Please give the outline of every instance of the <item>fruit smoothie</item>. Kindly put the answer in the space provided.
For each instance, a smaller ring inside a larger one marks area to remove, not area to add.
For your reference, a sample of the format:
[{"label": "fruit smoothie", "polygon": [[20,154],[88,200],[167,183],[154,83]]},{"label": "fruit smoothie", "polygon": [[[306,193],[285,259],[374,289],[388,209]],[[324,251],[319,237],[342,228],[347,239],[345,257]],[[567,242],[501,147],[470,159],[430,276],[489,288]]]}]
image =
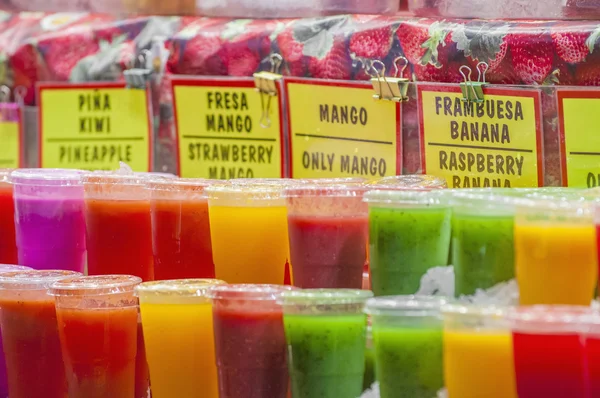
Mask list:
[{"label": "fruit smoothie", "polygon": [[86,252],[83,188],[80,181],[83,172],[75,170],[43,169],[20,169],[11,173],[10,178],[14,186],[15,219],[16,237],[18,252],[18,263],[37,269],[62,269],[83,272],[85,266]]},{"label": "fruit smoothie", "polygon": [[532,202],[530,206],[518,209],[515,224],[515,259],[516,275],[520,290],[520,305],[550,304],[589,305],[594,295],[598,277],[598,266],[596,228],[593,222],[593,216],[587,204],[579,202],[571,203],[561,202],[560,208],[555,208],[558,204],[552,205],[542,203]]},{"label": "fruit smoothie", "polygon": [[0,321],[4,352],[6,360],[10,398],[68,398],[68,391],[58,329],[54,298],[48,294],[48,287],[57,280],[81,275],[71,271],[19,271],[0,275]]},{"label": "fruit smoothie", "polygon": [[285,334],[288,347],[292,397],[297,398],[314,398],[359,397],[363,391],[363,379],[365,368],[366,326],[367,321],[363,309],[365,301],[372,296],[371,292],[361,290],[339,289],[307,289],[284,293],[283,301]]},{"label": "fruit smoothie", "polygon": [[579,398],[588,397],[585,384],[586,374],[585,368],[584,339],[580,334],[578,317],[587,311],[588,307],[547,307],[539,306],[537,307],[523,307],[513,312],[513,344],[517,391],[519,398]]},{"label": "fruit smoothie", "polygon": [[211,180],[193,179],[180,179],[172,181],[158,181],[150,183],[151,197],[152,239],[154,258],[154,276],[156,280],[196,278],[214,278],[215,274],[212,251],[208,207],[208,202],[204,189],[211,184]]},{"label": "fruit smoothie", "polygon": [[291,262],[293,266],[294,286],[305,288],[339,288],[360,289],[362,285],[362,274],[367,261],[368,229],[368,209],[363,197],[367,187],[362,183],[332,184],[331,185],[315,184],[287,188],[284,193],[287,205]]},{"label": "fruit smoothie", "polygon": [[450,200],[453,204],[452,227],[452,261],[455,271],[455,296],[474,294],[477,289],[488,289],[499,283],[513,279],[515,274],[514,249],[514,203],[509,196],[503,196],[496,190],[490,190],[488,194],[484,194],[485,190],[479,190],[477,194],[469,192],[455,192]]},{"label": "fruit smoothie", "polygon": [[375,349],[375,359],[376,377],[379,384],[381,398],[428,398],[435,397],[440,389],[444,387],[442,343],[443,336],[440,309],[446,300],[434,297],[392,296],[370,300],[367,304],[367,312],[372,315],[372,326]]},{"label": "fruit smoothie", "polygon": [[8,181],[10,170],[6,169],[0,169],[0,264],[18,264],[18,256],[16,243],[15,228],[13,189],[12,185]]},{"label": "fruit smoothie", "polygon": [[287,287],[274,285],[224,285],[213,288],[210,293],[213,303],[213,317],[215,349],[220,398],[287,398],[289,377],[287,362],[287,351],[281,306],[278,302],[282,292],[291,289]]},{"label": "fruit smoothie", "polygon": [[53,283],[50,292],[55,298],[59,333],[68,384],[69,398],[130,398],[134,396],[137,346],[137,323],[138,315],[137,300],[133,295],[133,288],[142,281],[138,277],[122,275],[110,275],[106,276],[85,276],[66,279]]},{"label": "fruit smoothie", "polygon": [[[251,182],[245,184],[229,182],[211,186],[206,190],[209,194],[209,208],[210,230],[216,278],[232,283],[251,283],[284,284],[285,265],[289,257],[289,247],[287,213],[281,194],[284,185],[273,182]],[[244,266],[239,266],[242,261]]]},{"label": "fruit smoothie", "polygon": [[83,178],[85,193],[85,218],[87,230],[88,268],[89,275],[99,275],[124,274],[138,276],[144,281],[154,280],[152,245],[152,234],[149,196],[150,192],[145,188],[148,178],[143,176],[95,174],[91,174]]},{"label": "fruit smoothie", "polygon": [[369,389],[376,380],[375,375],[375,356],[373,340],[371,327],[369,325],[367,331],[367,341],[365,353],[365,369],[363,379],[363,391]]},{"label": "fruit smoothie", "polygon": [[401,294],[414,294],[419,290],[421,278],[431,267],[447,265],[449,254],[451,226],[451,208],[443,202],[435,192],[419,191],[371,191],[366,196],[369,206],[369,229],[371,280],[373,292],[378,296]]},{"label": "fruit smoothie", "polygon": [[152,398],[194,398],[198,397],[209,398],[219,398],[214,342],[212,305],[206,294],[211,287],[225,282],[212,279],[197,279],[195,280],[179,280],[144,283],[138,287],[137,292],[139,297],[146,344],[146,349],[152,384]]},{"label": "fruit smoothie", "polygon": [[444,378],[449,398],[517,398],[514,365],[512,335],[505,318],[504,310],[492,307],[468,307],[458,305],[444,307]]},{"label": "fruit smoothie", "polygon": [[600,397],[600,335],[596,334],[591,336],[586,336],[585,347],[585,354],[587,370],[588,391],[589,391],[591,397]]}]

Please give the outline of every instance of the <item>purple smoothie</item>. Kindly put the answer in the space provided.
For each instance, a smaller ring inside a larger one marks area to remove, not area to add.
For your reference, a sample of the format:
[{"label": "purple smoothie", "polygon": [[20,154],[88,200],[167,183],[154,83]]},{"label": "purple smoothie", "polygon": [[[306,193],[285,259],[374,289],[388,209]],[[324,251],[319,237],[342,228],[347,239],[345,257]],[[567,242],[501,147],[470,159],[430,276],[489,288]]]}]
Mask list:
[{"label": "purple smoothie", "polygon": [[19,263],[36,269],[57,269],[83,272],[86,258],[85,227],[85,209],[82,186],[79,179],[82,172],[70,170],[46,169],[25,169],[11,173],[11,179],[14,185],[16,239],[17,243]]}]

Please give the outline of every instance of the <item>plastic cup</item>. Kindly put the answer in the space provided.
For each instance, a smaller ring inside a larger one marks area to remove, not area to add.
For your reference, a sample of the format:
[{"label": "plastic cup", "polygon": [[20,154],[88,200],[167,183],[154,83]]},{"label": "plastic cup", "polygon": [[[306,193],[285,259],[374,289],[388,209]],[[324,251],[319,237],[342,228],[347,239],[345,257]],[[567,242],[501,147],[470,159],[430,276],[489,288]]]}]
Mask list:
[{"label": "plastic cup", "polygon": [[211,186],[206,189],[208,196],[211,239],[216,278],[232,283],[254,283],[283,284],[286,264],[289,257],[289,247],[287,223],[287,213],[284,200],[281,195],[283,187],[294,182],[283,180],[245,181],[236,180]]},{"label": "plastic cup", "polygon": [[506,318],[506,309],[491,306],[486,307],[455,305],[443,306],[444,330],[444,379],[449,398],[517,398],[514,365],[512,337],[510,326]]},{"label": "plastic cup", "polygon": [[282,310],[280,302],[282,293],[292,288],[276,285],[241,285],[226,285],[214,287],[209,293],[213,303],[213,313],[215,348],[220,397],[235,398],[283,398],[287,397],[289,379],[287,361],[287,351]]},{"label": "plastic cup", "polygon": [[122,274],[138,276],[144,281],[154,280],[152,244],[152,235],[150,205],[150,191],[146,189],[146,185],[152,178],[148,175],[132,175],[101,173],[87,174],[83,179],[85,194],[85,216],[87,231],[88,263],[88,275],[101,275]]},{"label": "plastic cup", "polygon": [[316,184],[295,186],[287,188],[284,193],[287,205],[291,263],[293,267],[293,286],[304,288],[337,288],[360,289],[362,285],[362,274],[367,262],[368,228],[368,207],[362,200],[367,188],[362,182],[353,184],[325,185]]},{"label": "plastic cup", "polygon": [[6,361],[10,398],[31,398],[35,397],[56,398],[67,398],[67,384],[60,343],[54,299],[48,292],[50,285],[59,280],[82,275],[78,272],[59,270],[31,271],[10,272],[0,275],[0,320],[4,353]]},{"label": "plastic cup", "polygon": [[363,392],[370,388],[376,380],[375,369],[375,353],[372,332],[371,326],[368,326],[367,329],[366,339],[365,362],[365,369],[363,379]]},{"label": "plastic cup", "polygon": [[406,190],[404,191],[369,191],[365,197],[369,207],[369,230],[371,281],[373,292],[378,296],[416,293],[419,289],[422,276],[432,267],[447,265],[450,247],[451,223],[451,208],[447,201],[436,191],[420,191]]},{"label": "plastic cup", "polygon": [[519,203],[516,210],[514,236],[515,246],[515,265],[516,275],[520,290],[520,305],[550,304],[589,305],[594,295],[598,276],[598,266],[596,228],[594,221],[593,207],[588,202],[569,200],[527,200]]},{"label": "plastic cup", "polygon": [[364,311],[365,302],[373,295],[371,291],[347,289],[308,289],[287,292],[283,294],[284,325],[288,347],[292,394],[294,398],[317,398],[358,397],[363,393],[363,380],[365,368],[365,357],[367,320]]},{"label": "plastic cup", "polygon": [[421,190],[442,189],[447,188],[447,183],[445,179],[429,175],[402,175],[400,176],[395,176],[385,177],[374,182],[373,183],[373,189],[382,190],[403,190],[412,189]]},{"label": "plastic cup", "polygon": [[207,293],[213,286],[226,283],[213,279],[189,279],[148,282],[139,285],[136,290],[139,297],[148,363],[152,382],[152,398],[192,398],[196,397],[219,398],[214,343],[212,305]]},{"label": "plastic cup", "polygon": [[582,336],[584,340],[584,349],[586,376],[586,388],[590,397],[596,397],[600,396],[600,312],[596,309],[586,316],[583,322],[583,327],[584,331]]},{"label": "plastic cup", "polygon": [[18,169],[9,174],[14,190],[16,239],[18,250],[18,263],[37,269],[61,269],[84,272],[86,254],[86,240],[83,193],[81,178],[84,172],[79,170],[45,169]]},{"label": "plastic cup", "polygon": [[517,393],[519,398],[580,398],[587,397],[584,345],[584,338],[580,335],[584,331],[582,324],[591,311],[589,307],[577,306],[534,306],[516,308],[508,313],[513,333],[513,343]]},{"label": "plastic cup", "polygon": [[366,312],[371,315],[375,353],[376,373],[379,384],[381,398],[428,398],[435,397],[440,389],[444,387],[442,350],[443,330],[441,308],[447,302],[444,298],[425,296],[392,296],[370,299],[366,305]]},{"label": "plastic cup", "polygon": [[[2,344],[1,335],[1,327],[0,329],[0,352],[1,356],[0,361],[0,397],[8,397],[8,383],[6,365],[6,361]],[[29,271],[33,268],[23,266],[6,264],[0,264],[0,275],[11,272],[24,271]]]},{"label": "plastic cup", "polygon": [[138,304],[134,292],[135,286],[141,283],[141,278],[127,275],[107,275],[105,276],[85,276],[63,279],[52,284],[50,292],[55,298],[58,328],[67,378],[69,398],[134,398],[137,345]]},{"label": "plastic cup", "polygon": [[[457,191],[452,193],[450,200],[452,207],[452,262],[455,274],[455,296],[475,294],[477,289],[488,289],[501,282],[515,278],[514,237],[515,202],[514,198],[506,195],[504,190],[480,190],[475,193]],[[515,196],[519,196],[518,192],[511,192]]]},{"label": "plastic cup", "polygon": [[16,243],[15,228],[14,199],[13,196],[13,187],[9,180],[9,175],[12,169],[0,169],[0,263],[15,264],[18,262],[18,255]]},{"label": "plastic cup", "polygon": [[148,184],[151,194],[152,241],[154,257],[154,279],[159,280],[194,278],[215,278],[215,273],[211,243],[208,207],[208,201],[205,190],[208,186],[215,184],[213,180],[196,179],[159,180]]}]

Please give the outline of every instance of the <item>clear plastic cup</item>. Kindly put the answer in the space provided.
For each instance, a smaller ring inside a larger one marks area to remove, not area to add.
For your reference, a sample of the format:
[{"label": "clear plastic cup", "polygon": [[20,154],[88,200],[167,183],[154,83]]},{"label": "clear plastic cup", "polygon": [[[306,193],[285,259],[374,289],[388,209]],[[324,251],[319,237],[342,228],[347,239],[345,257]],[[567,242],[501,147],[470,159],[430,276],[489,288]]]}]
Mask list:
[{"label": "clear plastic cup", "polygon": [[81,276],[78,272],[59,270],[33,270],[4,273],[0,277],[0,324],[2,331],[3,348],[7,366],[8,384],[11,398],[29,398],[36,397],[63,398],[67,396],[67,384],[60,343],[54,299],[48,292],[49,288],[53,283],[62,279]]},{"label": "clear plastic cup", "polygon": [[431,267],[447,266],[450,247],[451,223],[451,208],[446,199],[437,191],[416,191],[412,190],[396,191],[376,191],[367,192],[365,199],[369,207],[369,246],[372,289],[376,296],[407,294],[414,294],[419,290],[421,279]]},{"label": "clear plastic cup", "polygon": [[597,308],[584,318],[584,331],[583,335],[584,343],[584,349],[586,376],[586,387],[590,397],[596,397],[600,396],[600,312]]},{"label": "clear plastic cup", "polygon": [[516,308],[508,312],[508,318],[511,323],[513,338],[513,346],[517,393],[519,398],[584,398],[589,396],[586,390],[586,378],[584,340],[581,333],[585,330],[583,326],[592,309],[582,306],[534,306]]},{"label": "clear plastic cup", "polygon": [[190,397],[219,398],[214,342],[212,306],[208,293],[211,288],[226,282],[214,279],[185,279],[151,282],[147,282],[138,286],[136,290],[140,303],[146,350],[152,385],[152,398]]},{"label": "clear plastic cup", "polygon": [[178,179],[170,180],[154,181],[148,184],[151,194],[152,241],[154,258],[154,279],[161,280],[195,278],[215,278],[215,273],[211,243],[207,193],[206,188],[214,184],[214,180],[196,179]]},{"label": "clear plastic cup", "polygon": [[135,386],[137,344],[138,302],[133,289],[141,282],[141,278],[127,275],[107,275],[105,276],[85,276],[63,279],[52,284],[50,292],[55,298],[58,328],[67,378],[69,398],[134,398]]},{"label": "clear plastic cup", "polygon": [[512,190],[508,191],[503,189],[490,189],[486,190],[464,191],[454,190],[449,198],[452,208],[452,255],[451,262],[454,266],[455,280],[455,296],[472,295],[479,289],[488,289],[499,283],[512,280],[515,276],[514,241],[514,229],[515,209],[517,202],[516,197],[527,195],[525,191],[518,192]]},{"label": "clear plastic cup", "polygon": [[[15,264],[18,262],[18,255],[16,243],[15,222],[13,188],[9,181],[9,174],[14,170],[10,169],[0,169],[0,263]],[[1,396],[7,396],[5,394]]]},{"label": "clear plastic cup", "polygon": [[588,202],[577,200],[533,200],[519,201],[516,211],[514,232],[515,252],[515,271],[520,290],[520,305],[552,304],[589,305],[594,295],[598,276],[598,266],[596,228],[594,221],[593,206]]},{"label": "clear plastic cup", "polygon": [[121,274],[138,276],[144,281],[154,280],[150,202],[150,191],[146,189],[146,185],[153,179],[150,174],[132,175],[113,173],[99,172],[86,175],[83,179],[85,194],[85,216],[87,232],[88,264],[88,275],[102,275]]},{"label": "clear plastic cup", "polygon": [[215,348],[220,397],[235,398],[286,398],[288,393],[288,384],[289,380],[287,360],[287,349],[283,321],[283,316],[280,300],[283,292],[288,291],[292,288],[276,285],[242,285],[231,285],[215,286],[209,293],[213,303],[213,313]]},{"label": "clear plastic cup", "polygon": [[367,328],[366,339],[365,362],[365,369],[363,379],[363,392],[372,387],[373,383],[376,381],[375,362],[375,352],[372,331],[370,324]]},{"label": "clear plastic cup", "polygon": [[374,295],[371,291],[348,289],[306,289],[287,292],[283,293],[284,324],[289,355],[290,374],[293,397],[307,398],[312,397],[332,398],[339,397],[359,397],[362,393],[364,376],[367,320],[364,311],[365,302]]},{"label": "clear plastic cup", "polygon": [[516,389],[512,338],[510,326],[506,318],[506,309],[492,306],[484,307],[478,306],[448,305],[443,307],[444,329],[444,378],[449,397],[472,398],[517,398]]},{"label": "clear plastic cup", "polygon": [[9,178],[14,188],[16,241],[18,249],[18,263],[37,269],[61,269],[84,272],[86,254],[86,239],[84,211],[83,188],[81,184],[81,177],[85,172],[78,170],[48,169],[19,169],[11,172]]},{"label": "clear plastic cup", "polygon": [[447,303],[446,299],[440,297],[424,296],[390,296],[371,299],[366,303],[366,312],[371,315],[375,354],[376,369],[381,398],[426,398],[435,397],[440,389],[444,387],[443,372],[443,329],[441,307]]},{"label": "clear plastic cup", "polygon": [[362,183],[334,184],[333,185],[307,184],[285,189],[284,194],[286,199],[288,220],[290,252],[293,274],[294,286],[305,288],[339,288],[360,289],[362,285],[362,274],[367,262],[368,240],[368,209],[363,197],[368,188]]},{"label": "clear plastic cup", "polygon": [[254,283],[283,284],[286,264],[289,258],[289,248],[286,206],[281,194],[284,187],[295,183],[291,180],[279,179],[281,180],[236,180],[213,185],[207,188],[212,249],[215,268],[215,276],[230,283]]},{"label": "clear plastic cup", "polygon": [[413,189],[420,190],[443,189],[448,187],[445,179],[429,175],[402,175],[398,176],[393,176],[387,177],[377,180],[372,183],[373,189],[382,190],[402,190]]}]

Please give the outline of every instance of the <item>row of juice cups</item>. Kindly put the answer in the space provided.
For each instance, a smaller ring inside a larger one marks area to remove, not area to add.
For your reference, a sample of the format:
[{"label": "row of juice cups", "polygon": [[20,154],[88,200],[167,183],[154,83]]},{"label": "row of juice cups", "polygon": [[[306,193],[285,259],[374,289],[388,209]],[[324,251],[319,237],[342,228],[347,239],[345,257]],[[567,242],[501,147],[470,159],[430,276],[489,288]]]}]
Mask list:
[{"label": "row of juice cups", "polygon": [[153,398],[179,397],[287,398],[290,390],[294,398],[356,398],[362,393],[362,380],[365,367],[367,313],[371,320],[376,372],[382,398],[432,398],[445,384],[450,398],[591,398],[600,395],[600,312],[584,306],[541,306],[509,308],[466,306],[436,296],[389,296],[372,298],[372,291],[345,289],[298,289],[276,285],[231,285],[218,280],[179,280],[142,283],[139,277],[120,275],[87,277],[71,271],[38,271],[20,270],[0,274],[0,320],[11,398],[59,397],[80,398],[102,397],[121,398],[141,397],[135,389],[138,325],[138,297]]}]

